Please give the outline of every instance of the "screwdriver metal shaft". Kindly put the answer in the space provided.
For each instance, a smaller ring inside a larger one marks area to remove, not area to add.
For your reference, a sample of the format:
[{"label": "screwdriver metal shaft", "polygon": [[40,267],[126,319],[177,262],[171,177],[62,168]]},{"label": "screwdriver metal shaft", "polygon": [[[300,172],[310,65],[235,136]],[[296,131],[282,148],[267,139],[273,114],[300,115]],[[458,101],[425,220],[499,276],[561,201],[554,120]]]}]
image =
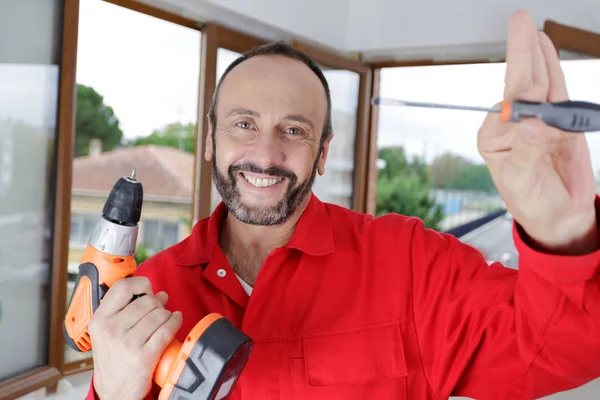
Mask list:
[{"label": "screwdriver metal shaft", "polygon": [[479,107],[475,106],[467,106],[422,102],[406,101],[394,99],[386,98],[376,98],[372,100],[374,105],[385,106],[399,106],[420,107],[433,108],[444,109],[463,110],[470,111],[493,112],[499,112],[502,110],[499,108]]},{"label": "screwdriver metal shaft", "polygon": [[591,132],[600,131],[600,104],[580,101],[568,101],[552,103],[541,103],[521,101],[503,101],[499,107],[485,107],[467,106],[408,101],[386,98],[374,98],[371,104],[379,106],[405,106],[435,108],[459,110],[476,111],[491,113],[500,113],[500,119],[504,122],[518,122],[526,118],[537,118],[549,125],[565,131],[574,132]]}]

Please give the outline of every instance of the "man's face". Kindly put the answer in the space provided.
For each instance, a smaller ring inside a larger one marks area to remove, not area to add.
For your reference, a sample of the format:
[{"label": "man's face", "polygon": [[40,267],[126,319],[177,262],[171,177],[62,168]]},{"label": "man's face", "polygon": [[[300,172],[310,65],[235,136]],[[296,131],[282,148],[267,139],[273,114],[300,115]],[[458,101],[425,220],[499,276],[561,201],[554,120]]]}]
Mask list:
[{"label": "man's face", "polygon": [[[318,77],[303,63],[281,56],[257,56],[245,61],[232,70],[225,79],[220,89],[216,113],[216,126],[210,127],[206,149],[206,159],[213,162],[213,180],[230,213],[243,222],[256,225],[273,225],[283,223],[308,198],[316,173],[323,174],[330,138],[320,147],[321,137],[325,123],[327,106],[325,91]],[[214,144],[211,133],[214,128]]]}]

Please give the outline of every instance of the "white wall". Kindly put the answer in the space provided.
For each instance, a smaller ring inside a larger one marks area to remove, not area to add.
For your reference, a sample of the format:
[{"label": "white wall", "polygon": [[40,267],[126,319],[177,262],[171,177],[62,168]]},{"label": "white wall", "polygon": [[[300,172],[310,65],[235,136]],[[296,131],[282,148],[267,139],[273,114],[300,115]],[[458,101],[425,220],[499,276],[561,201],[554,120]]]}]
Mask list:
[{"label": "white wall", "polygon": [[588,30],[600,32],[600,0],[507,0],[500,2],[488,0],[426,0],[409,2],[396,0],[159,0],[141,0],[202,21],[212,20],[233,28],[267,39],[288,39],[293,37],[316,43],[345,52],[363,52],[366,58],[437,59],[478,58],[488,57],[492,59],[503,57],[506,31],[509,16],[519,8],[525,8],[531,12],[539,28],[543,27],[544,20],[549,19]]},{"label": "white wall", "polygon": [[349,0],[305,0],[301,1],[281,0],[139,0],[144,2],[190,18],[205,22],[213,21],[230,28],[269,40],[298,38],[310,42],[320,43],[329,47],[343,49],[346,45],[346,31],[349,15]]},{"label": "white wall", "polygon": [[276,27],[283,30],[288,30],[302,37],[309,38],[316,41],[320,41],[325,37],[328,45],[337,48],[344,48],[346,44],[346,31],[349,15],[349,0],[308,0],[296,1],[274,0],[205,0],[211,3],[219,5],[231,11],[243,14]]},{"label": "white wall", "polygon": [[447,58],[486,56],[502,56],[503,52],[508,20],[511,14],[522,7],[531,12],[537,25],[542,30],[545,19],[552,19],[564,24],[577,26],[584,29],[600,32],[600,2],[587,0],[551,0],[542,2],[538,0],[507,0],[499,2],[495,1],[461,0],[457,1],[433,0],[413,1],[409,3],[395,0],[351,0],[347,35],[346,50],[364,52],[369,56],[401,56],[405,58],[422,58],[426,57]]}]

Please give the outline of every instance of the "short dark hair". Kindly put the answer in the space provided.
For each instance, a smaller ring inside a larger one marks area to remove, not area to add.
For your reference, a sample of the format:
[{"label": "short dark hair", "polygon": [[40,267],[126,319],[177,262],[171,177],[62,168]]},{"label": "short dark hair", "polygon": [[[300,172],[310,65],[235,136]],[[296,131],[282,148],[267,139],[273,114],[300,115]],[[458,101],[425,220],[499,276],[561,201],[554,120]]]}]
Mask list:
[{"label": "short dark hair", "polygon": [[209,110],[209,118],[213,127],[213,147],[214,145],[214,134],[217,122],[216,110],[219,92],[221,85],[228,73],[241,63],[253,57],[268,55],[281,55],[302,62],[315,73],[320,80],[325,91],[327,104],[326,119],[321,138],[321,146],[329,136],[330,137],[333,131],[331,112],[331,98],[328,83],[322,71],[315,61],[305,54],[286,43],[281,41],[276,41],[252,49],[242,55],[230,64],[221,77],[214,92]]}]

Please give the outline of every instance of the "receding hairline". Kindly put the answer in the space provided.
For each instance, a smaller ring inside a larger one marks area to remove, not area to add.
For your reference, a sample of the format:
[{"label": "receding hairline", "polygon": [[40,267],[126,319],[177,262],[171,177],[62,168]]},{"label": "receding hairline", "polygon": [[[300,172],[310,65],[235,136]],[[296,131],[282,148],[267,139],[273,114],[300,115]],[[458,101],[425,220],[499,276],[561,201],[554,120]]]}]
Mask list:
[{"label": "receding hairline", "polygon": [[213,137],[216,127],[216,121],[217,117],[216,112],[220,90],[223,83],[228,74],[245,62],[257,57],[268,56],[278,56],[302,63],[307,68],[318,78],[325,93],[326,103],[326,112],[324,125],[321,138],[321,144],[332,134],[331,101],[330,89],[327,81],[317,63],[308,56],[300,51],[282,42],[273,42],[253,49],[245,53],[239,57],[229,65],[217,83],[209,109],[209,118],[213,124],[212,131]]},{"label": "receding hairline", "polygon": [[[288,61],[303,67],[303,69],[310,74],[305,75],[311,79],[316,79],[313,83],[319,92],[327,106],[327,94],[317,75],[300,60],[294,59],[277,54],[266,54],[253,57],[251,58],[256,58],[275,57],[279,58],[282,62],[287,63]],[[261,73],[260,66],[248,66],[248,63],[252,63],[253,59],[248,59],[239,64],[229,72],[237,79],[244,79],[240,76],[236,76],[235,74],[247,73],[244,70],[240,71],[239,67],[244,68],[242,64],[246,64],[245,68],[255,68],[251,71]],[[305,118],[299,113],[289,113],[286,117],[292,116],[291,120],[295,118],[301,120]],[[247,112],[251,109],[244,107],[235,106],[238,111],[245,110],[247,114],[256,114],[256,112]],[[222,86],[227,84],[224,79],[220,81]],[[326,123],[327,115],[324,115],[324,123]],[[308,121],[310,125],[314,126],[313,121]],[[215,113],[218,106],[215,102]],[[223,88],[218,88],[219,94]],[[234,88],[238,86],[235,84]],[[231,88],[227,89],[231,91]]]}]

